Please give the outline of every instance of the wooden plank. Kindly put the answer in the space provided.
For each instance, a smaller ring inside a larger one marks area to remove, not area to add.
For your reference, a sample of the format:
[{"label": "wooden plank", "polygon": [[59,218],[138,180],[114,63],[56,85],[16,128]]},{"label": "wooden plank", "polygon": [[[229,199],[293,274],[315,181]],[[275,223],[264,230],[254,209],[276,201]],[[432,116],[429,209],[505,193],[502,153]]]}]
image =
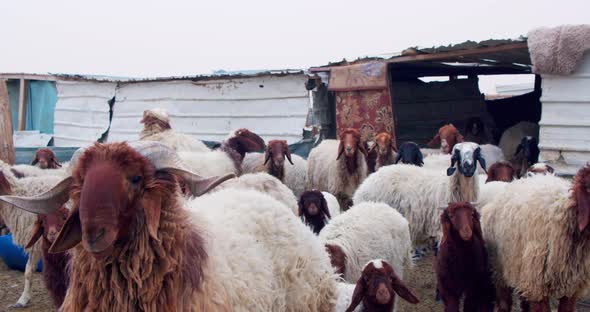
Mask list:
[{"label": "wooden plank", "polygon": [[6,163],[11,164],[15,164],[15,152],[13,142],[12,133],[13,135],[11,110],[10,108],[8,91],[6,85],[5,80],[0,80],[0,159]]},{"label": "wooden plank", "polygon": [[18,116],[18,130],[20,131],[24,131],[26,127],[26,110],[27,106],[28,86],[28,81],[24,79],[20,79],[19,95]]},{"label": "wooden plank", "polygon": [[37,74],[17,73],[0,73],[0,79],[14,79],[18,80],[22,79],[31,80],[55,81],[59,80],[58,79],[58,78],[52,75]]}]

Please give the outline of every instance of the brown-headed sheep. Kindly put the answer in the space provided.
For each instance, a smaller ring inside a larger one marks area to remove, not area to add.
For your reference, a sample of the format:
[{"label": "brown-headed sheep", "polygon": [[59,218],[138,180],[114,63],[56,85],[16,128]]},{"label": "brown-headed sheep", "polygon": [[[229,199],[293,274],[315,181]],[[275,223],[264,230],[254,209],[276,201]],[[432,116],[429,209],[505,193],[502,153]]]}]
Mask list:
[{"label": "brown-headed sheep", "polygon": [[443,233],[435,263],[435,269],[437,277],[438,288],[447,312],[460,312],[460,300],[464,297],[463,311],[487,311],[492,306],[494,289],[488,265],[487,253],[479,219],[479,214],[473,206],[467,202],[449,203],[440,217]]},{"label": "brown-headed sheep", "polygon": [[438,132],[434,137],[427,145],[429,147],[434,147],[440,144],[440,147],[443,154],[450,154],[453,150],[455,144],[464,142],[464,137],[460,133],[458,129],[452,124],[448,124],[441,127]]},{"label": "brown-headed sheep", "polygon": [[51,149],[47,148],[38,149],[32,162],[31,165],[35,166],[36,165],[42,169],[56,169],[62,167],[54,153]]},{"label": "brown-headed sheep", "polygon": [[396,159],[396,155],[397,149],[395,140],[389,133],[383,132],[375,136],[375,141],[373,145],[368,152],[370,154],[376,152],[377,156],[374,171],[378,170],[381,167],[389,165],[394,164]]},{"label": "brown-headed sheep", "polygon": [[311,152],[308,158],[308,172],[307,185],[306,189],[310,190],[315,189],[322,191],[326,191],[336,196],[339,202],[341,209],[345,210],[352,205],[352,195],[359,185],[364,181],[367,176],[367,164],[366,159],[367,153],[361,141],[361,137],[359,131],[355,129],[345,129],[340,135],[340,140],[325,140],[315,148]]},{"label": "brown-headed sheep", "polygon": [[485,183],[494,181],[511,182],[516,178],[516,171],[510,162],[503,161],[501,162],[497,162],[491,165],[488,170],[487,177]]}]

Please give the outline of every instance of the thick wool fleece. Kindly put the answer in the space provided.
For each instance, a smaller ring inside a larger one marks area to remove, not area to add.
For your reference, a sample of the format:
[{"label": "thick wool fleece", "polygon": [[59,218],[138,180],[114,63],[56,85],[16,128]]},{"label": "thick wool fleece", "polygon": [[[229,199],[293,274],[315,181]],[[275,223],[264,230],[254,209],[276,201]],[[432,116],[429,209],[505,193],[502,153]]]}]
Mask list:
[{"label": "thick wool fleece", "polygon": [[217,284],[218,290],[225,293],[234,311],[333,311],[336,300],[336,277],[330,265],[330,260],[321,243],[313,233],[292,214],[284,213],[287,208],[269,196],[252,190],[247,191],[232,189],[228,189],[197,198],[188,202],[194,224],[198,224],[207,234],[207,250],[210,260],[207,266],[209,278]]},{"label": "thick wool fleece", "polygon": [[365,264],[374,259],[383,259],[390,263],[398,275],[403,278],[404,269],[411,265],[411,243],[408,222],[400,213],[383,203],[364,202],[356,205],[340,215],[332,219],[319,234],[319,238],[326,244],[338,245],[346,255],[344,280],[350,283],[356,283],[360,277]]},{"label": "thick wool fleece", "polygon": [[191,136],[181,133],[179,133],[172,129],[168,129],[161,132],[151,133],[146,134],[142,135],[141,140],[150,141],[156,141],[164,144],[172,148],[178,152],[206,152],[211,151],[202,141],[198,140]]},{"label": "thick wool fleece", "polygon": [[330,193],[326,192],[321,192],[324,197],[328,206],[328,209],[332,218],[333,218],[341,214],[341,208],[336,197]]},{"label": "thick wool fleece", "polygon": [[578,229],[576,210],[571,206],[575,204],[571,196],[571,182],[554,176],[537,175],[533,177],[512,182],[490,202],[482,208],[482,226],[497,284],[511,287],[528,299],[538,301],[545,297],[561,298],[581,295],[590,285],[590,233],[587,229],[581,234]]},{"label": "thick wool fleece", "polygon": [[306,189],[310,190],[315,189],[329,192],[339,198],[344,195],[351,198],[358,186],[364,181],[367,176],[367,164],[364,155],[358,150],[356,159],[357,169],[352,175],[348,173],[346,165],[346,158],[343,154],[338,161],[337,158],[339,140],[325,140],[312,150],[308,158],[308,166],[307,185]]},{"label": "thick wool fleece", "polygon": [[[292,165],[286,160],[283,166],[284,174],[283,183],[292,190],[296,197],[299,198],[304,191],[307,183],[307,161],[301,157],[292,153],[291,157],[294,164]],[[260,153],[247,153],[242,164],[243,173],[249,173],[264,172],[269,173],[269,166],[271,162],[270,159],[266,166],[264,164],[264,154]]]},{"label": "thick wool fleece", "polygon": [[353,201],[358,204],[364,202],[383,202],[394,208],[407,218],[409,222],[412,241],[413,245],[418,245],[431,242],[432,238],[439,239],[442,235],[440,220],[441,207],[446,207],[449,202],[467,201],[472,202],[477,200],[479,192],[478,175],[468,178],[460,174],[458,170],[450,177],[439,170],[431,170],[411,165],[395,165],[385,167],[368,177],[354,194]]},{"label": "thick wool fleece", "polygon": [[217,176],[233,173],[237,175],[241,172],[241,168],[237,168],[234,162],[225,152],[218,150],[213,151],[192,153],[194,152],[179,152],[178,154],[186,166],[192,171],[204,177]]},{"label": "thick wool fleece", "polygon": [[217,191],[230,188],[234,189],[249,190],[254,190],[268,195],[282,203],[292,211],[294,215],[298,216],[298,206],[297,199],[291,190],[279,180],[272,176],[266,173],[256,173],[252,174],[244,174],[238,178],[229,180],[216,187],[213,191]]}]

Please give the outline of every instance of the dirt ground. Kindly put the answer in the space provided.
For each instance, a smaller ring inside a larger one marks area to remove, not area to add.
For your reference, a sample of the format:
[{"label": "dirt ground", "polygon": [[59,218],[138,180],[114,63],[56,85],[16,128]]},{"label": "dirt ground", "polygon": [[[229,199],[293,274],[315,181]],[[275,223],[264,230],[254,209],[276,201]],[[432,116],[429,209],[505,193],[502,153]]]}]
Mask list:
[{"label": "dirt ground", "polygon": [[[0,312],[33,312],[56,311],[48,294],[43,285],[42,278],[40,273],[35,273],[34,275],[32,299],[28,307],[24,309],[12,309],[8,307],[16,302],[20,296],[23,288],[23,273],[18,271],[9,270],[4,263],[0,259]],[[442,302],[435,302],[435,276],[432,264],[432,256],[429,256],[416,263],[413,268],[405,277],[408,286],[413,290],[415,294],[420,300],[419,305],[411,305],[399,299],[396,300],[396,304],[399,304],[398,312],[416,312],[443,311],[443,307]],[[590,309],[578,308],[577,311],[582,312],[590,312]],[[513,308],[513,311],[518,311],[516,303]]]}]

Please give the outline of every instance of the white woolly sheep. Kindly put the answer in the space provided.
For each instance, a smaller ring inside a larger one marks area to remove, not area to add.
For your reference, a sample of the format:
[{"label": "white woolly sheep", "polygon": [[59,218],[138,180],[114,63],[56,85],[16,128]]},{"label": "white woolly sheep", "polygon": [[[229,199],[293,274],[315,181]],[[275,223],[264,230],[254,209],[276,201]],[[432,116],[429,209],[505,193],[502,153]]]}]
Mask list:
[{"label": "white woolly sheep", "polygon": [[184,151],[187,152],[208,152],[210,150],[203,142],[192,137],[192,136],[177,132],[171,128],[170,122],[170,118],[166,110],[159,108],[155,108],[146,110],[145,109],[141,123],[145,124],[140,134],[140,140],[155,141],[162,143],[172,148],[178,152]]},{"label": "white woolly sheep", "polygon": [[361,141],[360,133],[354,129],[347,129],[340,134],[340,141],[334,140],[325,140],[312,150],[308,158],[307,190],[314,189],[331,193],[338,199],[341,209],[345,210],[352,205],[351,199],[354,192],[367,176],[367,172],[366,151]]},{"label": "white woolly sheep", "polygon": [[[0,195],[8,195],[31,196],[36,195],[48,190],[61,181],[62,177],[58,176],[29,177],[18,179],[10,172],[9,167],[0,165],[0,184]],[[20,246],[26,246],[29,239],[37,218],[35,214],[11,207],[0,202],[0,217],[11,232],[14,243]],[[33,274],[42,255],[41,243],[37,242],[28,250],[29,256],[25,270],[25,277],[24,290],[17,302],[13,307],[19,308],[26,307],[30,301]]]},{"label": "white woolly sheep", "polygon": [[332,219],[320,232],[319,237],[325,245],[330,255],[332,264],[338,274],[342,274],[344,280],[353,284],[360,278],[365,264],[372,259],[383,259],[390,263],[402,279],[405,269],[411,265],[411,245],[408,221],[398,211],[383,203],[364,202],[353,206],[347,211]]},{"label": "white woolly sheep", "polygon": [[175,152],[161,143],[131,143],[97,144],[87,149],[78,161],[74,175],[65,179],[55,188],[35,198],[1,196],[0,200],[36,213],[50,212],[61,206],[68,197],[63,195],[71,188],[72,211],[50,251],[59,252],[72,249],[70,286],[61,309],[65,311],[154,311],[164,307],[173,311],[331,311],[334,307],[336,292],[336,280],[327,255],[318,239],[279,202],[259,192],[230,189],[187,200],[182,197],[175,176],[181,176],[194,195],[201,195],[230,177],[203,179],[183,169]]},{"label": "white woolly sheep", "polygon": [[449,167],[446,175],[439,170],[432,170],[409,165],[398,165],[385,167],[367,178],[355,193],[353,199],[354,203],[371,202],[383,202],[400,211],[409,221],[412,243],[416,246],[426,243],[432,243],[432,238],[439,239],[442,234],[440,224],[440,212],[439,207],[444,207],[450,202],[466,201],[473,202],[477,200],[479,192],[478,174],[475,174],[477,163],[485,168],[485,161],[477,144],[469,142],[454,145]]},{"label": "white woolly sheep", "polygon": [[292,211],[294,215],[298,216],[298,200],[290,189],[275,177],[266,173],[254,173],[252,174],[245,174],[235,179],[228,180],[217,187],[213,192],[218,190],[229,189],[255,190],[257,191],[266,194],[282,203]]},{"label": "white woolly sheep", "polygon": [[[265,172],[277,178],[291,189],[298,199],[304,191],[307,183],[307,161],[298,155],[290,153],[287,142],[283,140],[272,140],[268,142],[266,151],[264,155],[260,153],[247,153],[241,166],[244,173]],[[289,164],[285,164],[285,158],[288,160]]]},{"label": "white woolly sheep", "polygon": [[512,288],[529,302],[532,311],[550,311],[549,298],[559,298],[559,311],[574,311],[576,299],[583,298],[590,286],[590,231],[588,227],[590,212],[590,166],[586,166],[577,173],[573,185],[569,181],[550,175],[538,175],[525,179],[514,181],[486,205],[481,208],[484,237],[487,245],[498,291],[496,301],[498,311],[510,311],[512,302]]}]

